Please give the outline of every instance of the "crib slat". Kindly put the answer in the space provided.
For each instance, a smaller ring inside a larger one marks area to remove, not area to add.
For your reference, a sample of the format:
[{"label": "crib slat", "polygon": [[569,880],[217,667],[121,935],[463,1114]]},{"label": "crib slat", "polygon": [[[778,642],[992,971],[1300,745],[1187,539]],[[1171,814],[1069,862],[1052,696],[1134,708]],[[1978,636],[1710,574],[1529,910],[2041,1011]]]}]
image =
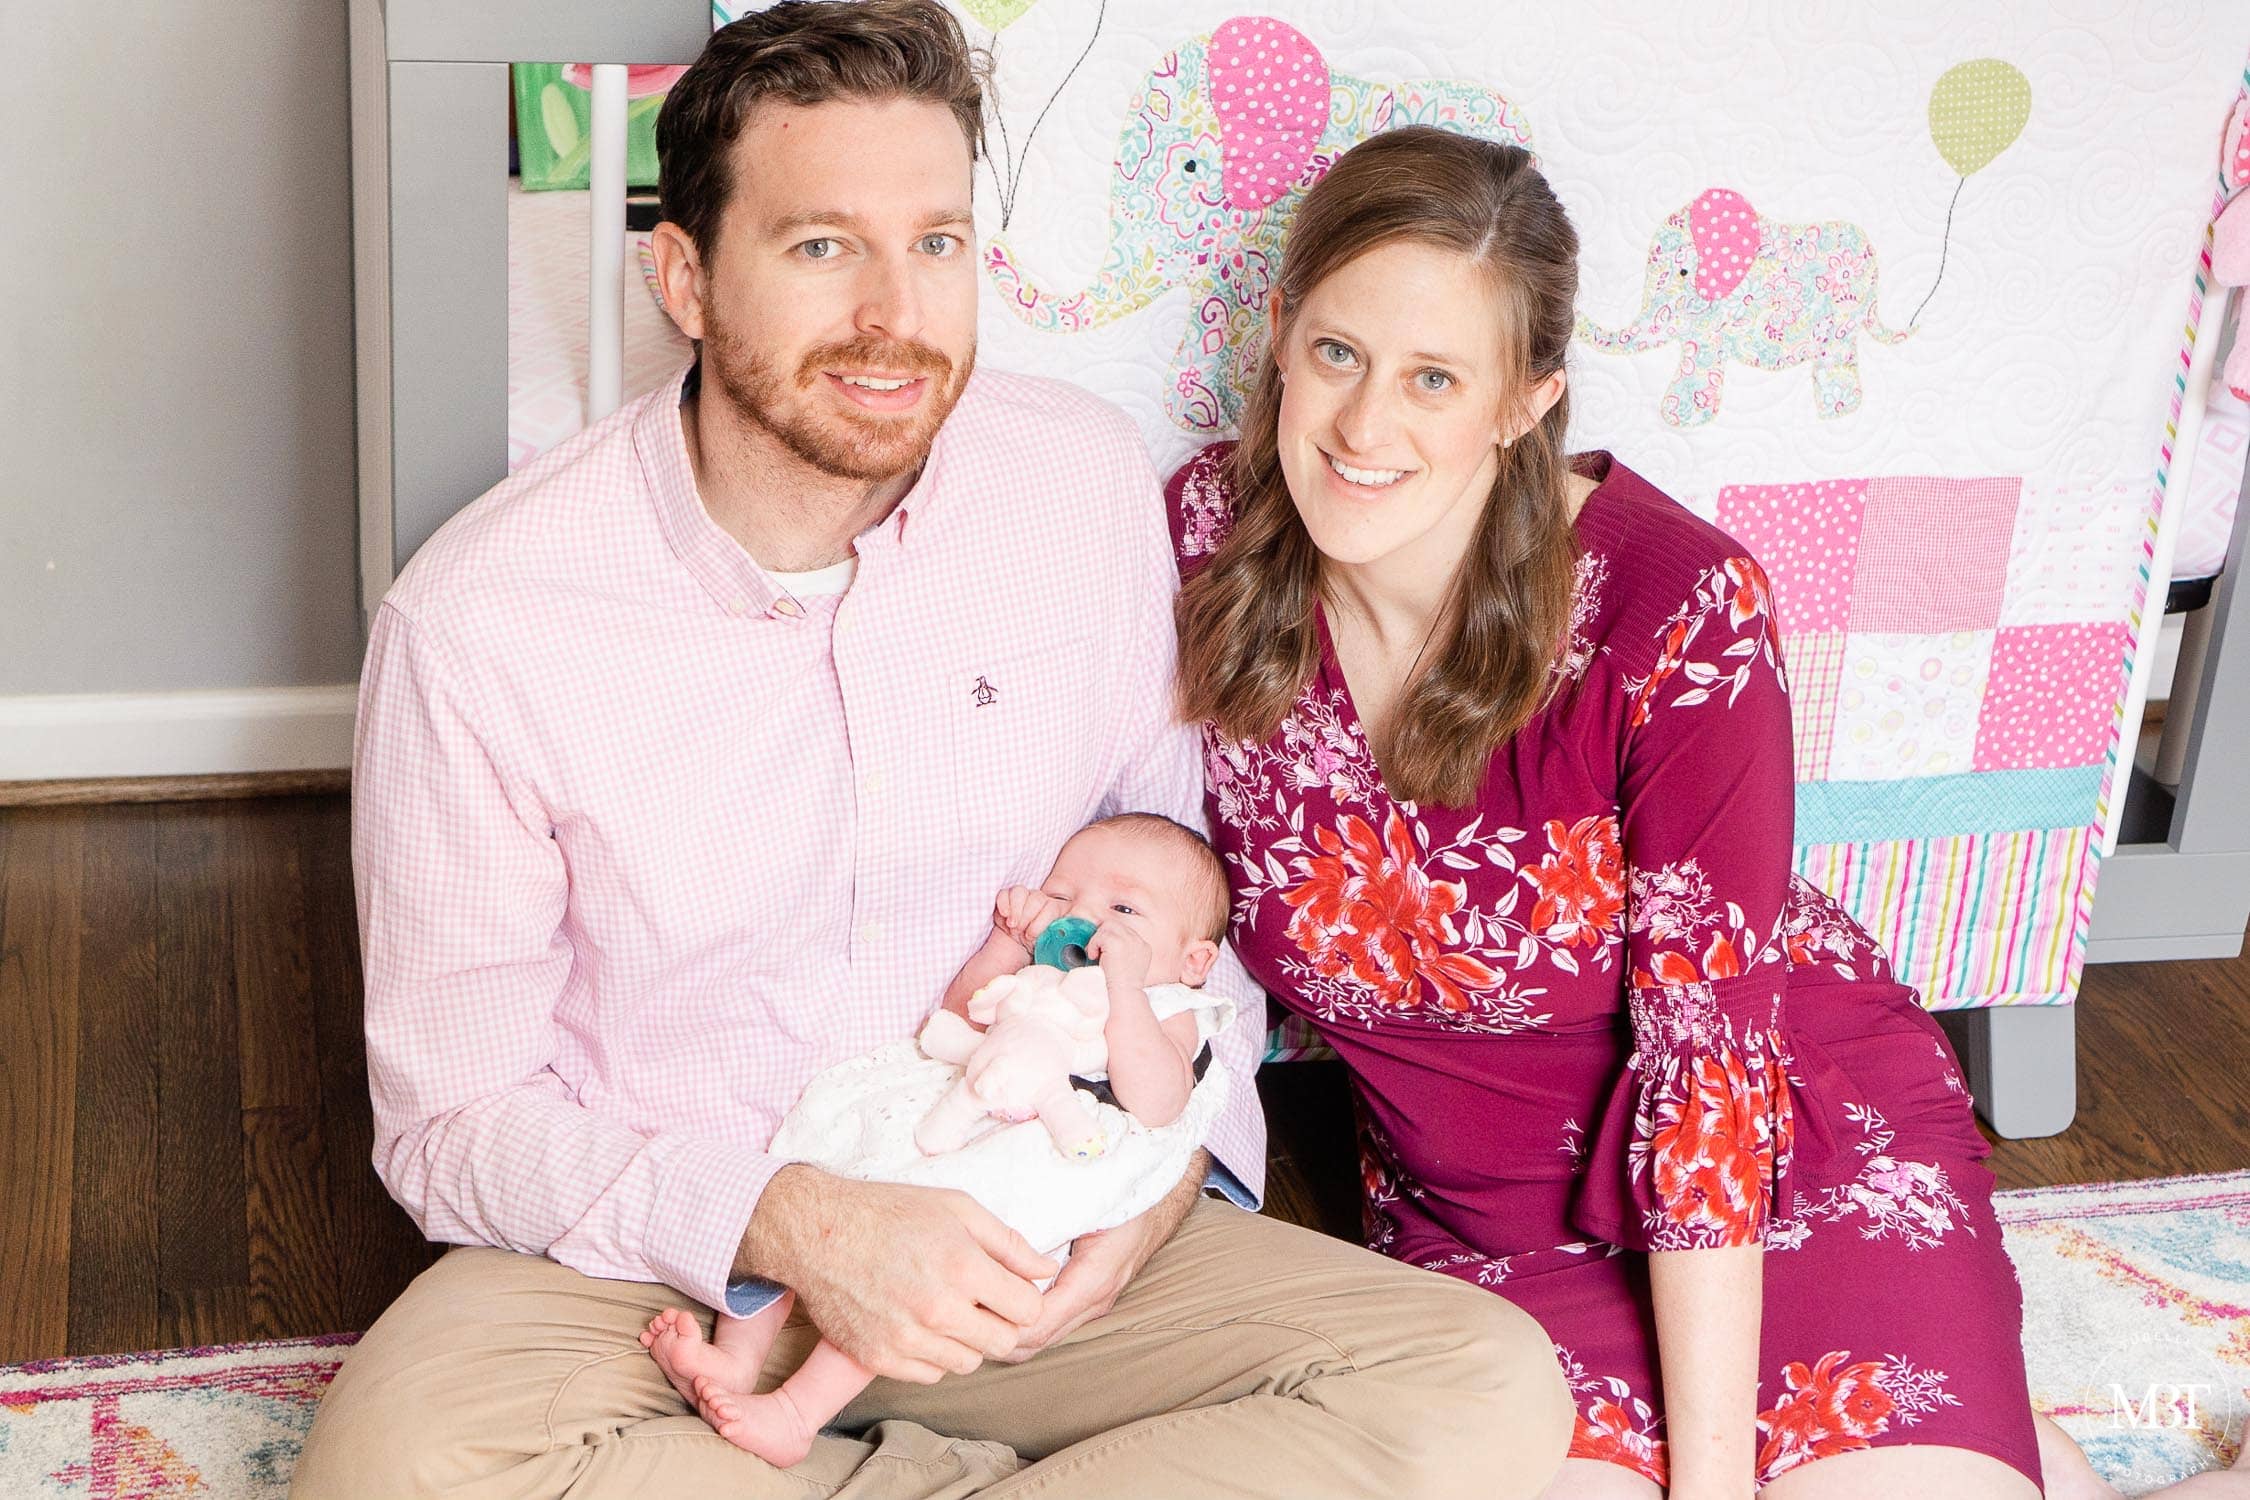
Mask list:
[{"label": "crib slat", "polygon": [[627,70],[624,64],[595,64],[592,69],[592,95],[589,242],[588,365],[588,425],[608,416],[620,404],[622,372],[623,256],[625,235]]}]

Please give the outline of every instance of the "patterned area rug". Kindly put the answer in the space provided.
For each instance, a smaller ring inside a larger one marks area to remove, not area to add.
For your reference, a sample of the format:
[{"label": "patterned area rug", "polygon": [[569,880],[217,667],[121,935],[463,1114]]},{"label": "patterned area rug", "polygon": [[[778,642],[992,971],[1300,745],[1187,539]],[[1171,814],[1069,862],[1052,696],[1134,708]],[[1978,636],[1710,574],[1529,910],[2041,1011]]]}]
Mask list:
[{"label": "patterned area rug", "polygon": [[2234,1461],[2250,1414],[2250,1171],[2229,1174],[2021,1191],[1999,1195],[1998,1214],[2025,1292],[2026,1359],[2034,1403],[2073,1435],[2100,1472],[2130,1495],[2141,1495],[2204,1469]]},{"label": "patterned area rug", "polygon": [[[2233,1459],[2250,1413],[2250,1171],[2231,1174],[2001,1194],[2000,1216],[2025,1288],[2027,1359],[2035,1402],[2074,1434],[2098,1469],[2132,1496]],[[315,1339],[52,1361],[0,1368],[0,1496],[124,1500],[197,1494],[281,1498],[315,1408],[354,1334]]]}]

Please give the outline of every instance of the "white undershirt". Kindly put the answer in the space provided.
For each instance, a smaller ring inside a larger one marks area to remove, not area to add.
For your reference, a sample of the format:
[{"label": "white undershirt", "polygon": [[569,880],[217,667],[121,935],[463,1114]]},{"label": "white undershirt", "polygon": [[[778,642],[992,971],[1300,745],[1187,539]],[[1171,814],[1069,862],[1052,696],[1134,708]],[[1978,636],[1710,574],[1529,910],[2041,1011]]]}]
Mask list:
[{"label": "white undershirt", "polygon": [[824,568],[802,572],[769,571],[774,579],[788,593],[800,599],[811,596],[832,596],[844,594],[852,584],[859,562],[855,553],[838,563]]}]

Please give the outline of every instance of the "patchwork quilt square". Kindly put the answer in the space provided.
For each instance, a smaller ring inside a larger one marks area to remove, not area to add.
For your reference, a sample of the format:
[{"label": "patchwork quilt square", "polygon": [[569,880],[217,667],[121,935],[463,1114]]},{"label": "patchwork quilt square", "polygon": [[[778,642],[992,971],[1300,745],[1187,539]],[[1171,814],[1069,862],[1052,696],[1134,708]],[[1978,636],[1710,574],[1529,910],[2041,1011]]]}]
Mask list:
[{"label": "patchwork quilt square", "polygon": [[1995,632],[1989,689],[1977,733],[1974,770],[2075,767],[2099,761],[2108,749],[2128,644],[2128,630],[2123,623],[2082,623],[2004,627]]},{"label": "patchwork quilt square", "polygon": [[1876,780],[1956,774],[1971,770],[1978,743],[1980,709],[1984,702],[1994,640],[1992,631],[1963,631],[1944,636],[1852,632],[1845,640],[1828,776],[1838,780]]},{"label": "patchwork quilt square", "polygon": [[1841,631],[1849,617],[1866,484],[1865,480],[1837,480],[1812,483],[1724,487],[1718,498],[1716,524],[1749,549],[1765,569],[1774,587],[1777,620],[1786,632]]},{"label": "patchwork quilt square", "polygon": [[1917,477],[1868,479],[1848,625],[1854,633],[1929,634],[1990,630],[1998,625],[2021,485],[2020,478],[1956,479]]},{"label": "patchwork quilt square", "polygon": [[1845,636],[1840,630],[1783,634],[1782,645],[1792,716],[1795,774],[1796,781],[1819,781],[1827,778],[1845,650]]},{"label": "patchwork quilt square", "polygon": [[2116,614],[2133,595],[2144,559],[2145,503],[2137,504],[2125,484],[2099,488],[2025,488],[2019,507],[2008,561],[2006,595],[1998,621],[2003,626],[2070,623]]}]

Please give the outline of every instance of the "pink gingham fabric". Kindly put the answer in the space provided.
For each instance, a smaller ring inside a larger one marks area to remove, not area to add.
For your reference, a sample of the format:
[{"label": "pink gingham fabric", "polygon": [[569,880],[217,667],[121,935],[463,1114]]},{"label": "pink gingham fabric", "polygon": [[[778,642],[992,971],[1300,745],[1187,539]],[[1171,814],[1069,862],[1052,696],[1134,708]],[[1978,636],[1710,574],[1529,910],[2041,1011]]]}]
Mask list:
[{"label": "pink gingham fabric", "polygon": [[[778,1161],[763,1148],[816,1071],[916,1029],[987,932],[997,889],[1040,880],[1065,837],[1096,815],[1145,808],[1204,827],[1197,736],[1171,714],[1173,564],[1159,484],[1131,423],[1110,405],[1063,383],[978,371],[894,516],[859,539],[857,580],[841,597],[794,599],[710,518],[696,494],[677,410],[688,371],[525,468],[451,518],[412,559],[378,609],[363,673],[355,741],[353,838],[378,1173],[430,1238],[544,1253],[589,1275],[666,1282],[713,1306],[755,1307],[755,1284],[726,1285],[742,1232]],[[1253,1196],[1261,1186],[1265,1135],[1251,1078],[1264,1028],[1263,998],[1229,954],[1209,984],[1240,1002],[1239,1020],[1214,1046],[1235,1087],[1209,1145]]]}]

